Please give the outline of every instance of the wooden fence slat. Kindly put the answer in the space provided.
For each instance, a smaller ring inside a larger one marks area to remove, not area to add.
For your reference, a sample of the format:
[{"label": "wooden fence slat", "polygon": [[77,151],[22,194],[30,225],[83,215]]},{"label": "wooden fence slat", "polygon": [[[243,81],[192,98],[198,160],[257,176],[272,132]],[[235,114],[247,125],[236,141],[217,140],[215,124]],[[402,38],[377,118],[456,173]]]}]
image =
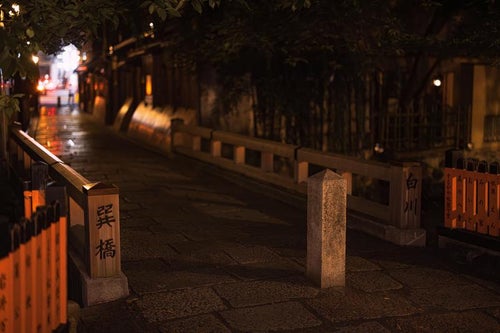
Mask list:
[{"label": "wooden fence slat", "polygon": [[466,218],[465,212],[466,210],[466,191],[467,179],[464,173],[464,171],[460,171],[457,176],[456,197],[456,207],[457,213],[456,228],[465,228]]},{"label": "wooden fence slat", "polygon": [[477,209],[477,200],[476,202],[477,194],[477,179],[475,179],[474,174],[469,171],[466,177],[466,205],[465,212],[466,222],[465,229],[472,231],[476,231],[476,225],[475,220]]},{"label": "wooden fence slat", "polygon": [[477,232],[484,234],[488,234],[488,226],[486,221],[487,217],[488,205],[488,176],[486,173],[488,170],[488,166],[486,161],[481,161],[478,168],[478,171],[475,175],[477,182],[477,199],[476,197],[477,205],[477,210],[476,227]]},{"label": "wooden fence slat", "polygon": [[457,228],[457,217],[458,213],[457,206],[457,185],[459,173],[456,169],[450,168],[445,168],[445,215],[444,213],[445,220],[445,226],[449,228]]},{"label": "wooden fence slat", "polygon": [[488,230],[488,234],[492,236],[500,236],[500,186],[499,175],[489,174],[488,177],[488,188],[489,192],[488,205],[488,215],[487,220]]},{"label": "wooden fence slat", "polygon": [[14,270],[14,261],[11,248],[10,228],[8,224],[8,220],[0,216],[0,296],[0,332],[13,332],[14,328],[14,304],[13,300],[14,296],[14,284],[13,280]]}]

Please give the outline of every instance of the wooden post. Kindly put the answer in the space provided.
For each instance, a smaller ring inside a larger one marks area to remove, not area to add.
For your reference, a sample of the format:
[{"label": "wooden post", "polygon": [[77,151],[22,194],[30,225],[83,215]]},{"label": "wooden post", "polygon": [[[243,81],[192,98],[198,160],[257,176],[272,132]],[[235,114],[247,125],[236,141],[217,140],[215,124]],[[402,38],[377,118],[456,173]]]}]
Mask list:
[{"label": "wooden post", "polygon": [[233,155],[234,156],[233,159],[236,164],[245,164],[245,147],[243,146],[234,146]]},{"label": "wooden post", "polygon": [[29,181],[24,181],[23,183],[23,187],[24,207],[24,214],[25,218],[30,219],[31,219],[32,214],[33,210],[32,205],[32,201],[31,182]]},{"label": "wooden post", "polygon": [[466,184],[466,198],[465,205],[466,203],[465,211],[465,215],[466,219],[465,226],[466,229],[472,231],[476,231],[476,221],[475,223],[477,208],[477,195],[478,191],[477,166],[477,160],[473,159],[467,159]]},{"label": "wooden post", "polygon": [[36,278],[33,271],[33,243],[32,236],[33,230],[32,225],[27,218],[21,218],[20,224],[22,236],[21,243],[21,247],[24,247],[24,254],[25,260],[21,264],[21,269],[22,273],[21,278],[21,285],[23,286],[21,292],[21,310],[20,315],[23,319],[24,331],[21,332],[29,332],[33,326],[34,317],[33,316],[33,308],[32,303],[34,290],[33,289],[34,281]]},{"label": "wooden post", "polygon": [[63,325],[67,323],[67,222],[67,209],[68,205],[67,201],[66,188],[62,185],[56,184],[52,184],[47,187],[46,194],[47,201],[50,202],[54,211],[54,224],[53,243],[54,249],[52,273],[54,277],[53,298],[52,308],[51,312],[54,316],[54,324],[57,328],[58,325]]},{"label": "wooden post", "polygon": [[22,298],[25,297],[24,293],[20,290],[24,288],[22,288],[21,281],[21,277],[24,272],[21,267],[21,263],[25,261],[25,257],[24,246],[22,247],[23,251],[21,251],[21,228],[18,223],[14,223],[11,228],[11,254],[13,261],[13,266],[14,270],[13,275],[13,286],[14,292],[13,296],[14,316],[14,320],[13,324],[14,328],[14,332],[21,332],[21,328],[23,327],[23,323],[24,319],[19,315],[21,314]]},{"label": "wooden post", "polygon": [[193,136],[192,139],[192,143],[191,147],[193,151],[200,151],[201,149],[201,137],[199,136]]},{"label": "wooden post", "polygon": [[457,206],[457,179],[458,173],[456,169],[452,168],[445,168],[444,179],[445,193],[445,204],[444,223],[445,227],[450,228],[457,228],[457,217],[458,213]]},{"label": "wooden post", "polygon": [[31,220],[27,221],[28,227],[31,231],[31,270],[33,277],[31,281],[31,289],[32,293],[31,304],[31,314],[32,318],[31,323],[31,327],[28,327],[28,331],[33,332],[37,332],[41,327],[41,289],[39,286],[40,277],[42,276],[41,269],[41,243],[42,218],[37,211],[32,216]]},{"label": "wooden post", "polygon": [[212,140],[210,146],[211,157],[220,157],[221,155],[221,151],[222,145],[221,141],[216,140]]},{"label": "wooden post", "polygon": [[417,163],[402,162],[404,163],[391,165],[390,196],[389,200],[390,204],[390,223],[400,229],[409,229],[420,228],[421,208],[422,171],[421,165]]},{"label": "wooden post", "polygon": [[31,168],[32,160],[30,156],[25,151],[23,154],[23,162],[22,160],[23,166],[22,164],[23,171],[22,175],[29,175],[31,172]]},{"label": "wooden post", "polygon": [[347,190],[347,194],[350,195],[352,194],[352,172],[344,171],[339,172],[339,173],[346,181]]},{"label": "wooden post", "polygon": [[50,272],[50,260],[49,256],[51,236],[50,233],[50,220],[46,206],[40,206],[35,210],[39,217],[38,221],[41,225],[41,232],[39,236],[40,256],[39,260],[40,268],[40,275],[37,275],[37,288],[40,289],[38,306],[40,306],[39,319],[39,324],[41,328],[41,332],[48,332],[50,328],[50,321],[48,320],[50,317],[50,296],[51,279]]},{"label": "wooden post", "polygon": [[332,171],[327,169],[310,177],[308,181],[307,231],[307,268],[306,273],[309,278],[322,288],[336,286],[345,287],[345,281],[346,235],[347,197],[346,180]]},{"label": "wooden post", "polygon": [[32,186],[32,211],[35,212],[37,207],[45,205],[45,189],[47,184],[48,176],[48,166],[46,163],[37,161],[37,162],[33,163],[31,168],[32,174],[31,184]]},{"label": "wooden post", "polygon": [[116,276],[121,273],[120,252],[120,221],[119,198],[119,189],[115,186],[97,182],[92,184],[84,185],[83,190],[86,197],[86,203],[84,208],[86,256],[86,262],[89,276],[92,278]]},{"label": "wooden post", "polygon": [[12,252],[11,235],[11,229],[8,223],[8,218],[0,215],[0,329],[4,332],[14,332],[14,260]]},{"label": "wooden post", "polygon": [[306,182],[308,178],[308,162],[304,161],[295,161],[294,170],[294,174],[295,182],[298,184],[304,182]]},{"label": "wooden post", "polygon": [[497,161],[490,164],[489,168],[488,181],[488,191],[489,189],[488,198],[488,234],[491,236],[500,236],[500,167]]},{"label": "wooden post", "polygon": [[273,172],[274,170],[274,157],[273,153],[269,152],[262,151],[261,154],[261,170],[265,172]]},{"label": "wooden post", "polygon": [[182,146],[185,144],[184,141],[184,135],[179,129],[183,124],[184,126],[184,120],[179,118],[175,118],[171,120],[171,151],[175,151],[175,147],[178,146]]},{"label": "wooden post", "polygon": [[476,175],[477,181],[477,218],[476,222],[477,232],[484,234],[488,234],[487,216],[488,206],[488,176],[486,173],[488,170],[488,165],[486,161],[481,161],[478,166]]}]

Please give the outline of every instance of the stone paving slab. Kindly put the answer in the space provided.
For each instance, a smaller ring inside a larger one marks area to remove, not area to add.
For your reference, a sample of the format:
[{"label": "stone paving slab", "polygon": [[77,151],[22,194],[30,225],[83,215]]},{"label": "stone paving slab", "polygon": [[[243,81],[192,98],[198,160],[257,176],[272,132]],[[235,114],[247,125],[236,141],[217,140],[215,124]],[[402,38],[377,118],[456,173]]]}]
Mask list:
[{"label": "stone paving slab", "polygon": [[[495,282],[478,278],[470,275],[463,275],[464,278],[474,283],[490,290],[494,292],[499,295],[500,295],[500,282],[495,283]],[[499,278],[500,280],[500,275]]]},{"label": "stone paving slab", "polygon": [[230,310],[219,313],[229,324],[232,328],[238,331],[249,332],[254,332],[258,331],[263,332],[269,331],[301,329],[311,327],[319,326],[323,323],[301,304],[297,302],[288,302],[247,308]]},{"label": "stone paving slab", "polygon": [[332,291],[325,296],[307,300],[306,303],[323,317],[333,323],[337,323],[361,319],[372,319],[397,316],[405,316],[422,312],[422,309],[415,306],[407,299],[395,293],[384,292],[372,293],[366,293],[352,289],[348,289],[343,293]]},{"label": "stone paving slab", "polygon": [[484,288],[477,285],[464,285],[460,286],[441,286],[437,288],[421,289],[414,289],[410,290],[408,298],[413,302],[421,307],[433,309],[434,308],[438,308],[450,310],[463,310],[496,306],[500,306],[500,295],[495,294]]},{"label": "stone paving slab", "polygon": [[222,322],[213,315],[201,315],[184,319],[180,319],[166,322],[159,324],[159,328],[160,332],[165,333],[186,333],[190,332],[203,333],[231,333],[231,330],[225,326]]},{"label": "stone paving slab", "polygon": [[469,281],[457,274],[448,271],[429,268],[413,267],[408,269],[390,270],[388,273],[396,280],[411,288],[438,288],[442,286],[471,284]]},{"label": "stone paving slab", "polygon": [[371,321],[363,323],[350,325],[336,329],[334,332],[339,333],[388,333],[392,332],[390,331],[379,323],[374,321]]},{"label": "stone paving slab", "polygon": [[490,272],[488,281],[477,274],[470,262],[457,264],[456,260],[440,255],[441,251],[400,247],[352,230],[347,230],[347,288],[318,289],[305,279],[306,237],[306,206],[304,200],[294,200],[293,206],[270,198],[265,191],[257,192],[243,180],[231,182],[236,176],[187,158],[177,156],[169,158],[148,150],[93,122],[84,114],[63,114],[42,119],[39,133],[45,143],[50,140],[55,152],[90,180],[114,183],[120,188],[122,247],[122,269],[128,278],[131,296],[124,300],[82,309],[82,333],[137,332],[217,332],[276,331],[310,333],[323,332],[400,332],[439,331],[494,332],[500,323],[500,287],[494,281],[495,271]]},{"label": "stone paving slab", "polygon": [[497,320],[480,311],[467,311],[463,312],[458,312],[435,314],[428,314],[402,318],[392,318],[385,320],[385,324],[391,329],[398,332],[419,333],[444,332],[483,332],[496,333],[500,332],[500,326]]},{"label": "stone paving slab", "polygon": [[155,235],[148,230],[126,229],[127,228],[121,230],[121,249],[122,261],[142,260],[152,258],[173,258],[177,253],[169,246],[168,241],[171,240],[179,241],[181,239],[185,239],[181,234],[172,234],[165,237],[164,239]]},{"label": "stone paving slab", "polygon": [[210,288],[197,288],[195,289],[187,289],[161,293],[144,294],[135,304],[144,316],[150,322],[157,322],[203,314],[207,314],[216,311],[221,311],[227,309],[220,297]]},{"label": "stone paving slab", "polygon": [[294,276],[298,274],[304,274],[305,272],[303,267],[290,260],[282,259],[272,262],[264,262],[241,265],[234,265],[224,266],[223,269],[230,274],[242,280],[272,279],[281,277]]},{"label": "stone paving slab", "polygon": [[212,285],[235,282],[234,278],[223,270],[209,265],[193,265],[189,267],[185,265],[178,267],[166,264],[164,261],[157,259],[149,259],[140,261],[128,262],[124,262],[122,269],[128,278],[130,287],[136,292],[142,294],[184,288]]},{"label": "stone paving slab", "polygon": [[380,266],[373,262],[364,258],[357,256],[346,256],[346,271],[349,272],[360,272],[371,271],[380,270],[381,268]]},{"label": "stone paving slab", "polygon": [[192,202],[192,207],[202,213],[213,217],[217,219],[222,219],[239,220],[258,223],[279,224],[288,225],[285,221],[280,220],[267,215],[259,211],[239,206],[234,206],[202,202]]},{"label": "stone paving slab", "polygon": [[487,310],[488,313],[500,320],[500,307],[496,308],[494,308]]},{"label": "stone paving slab", "polygon": [[124,300],[120,300],[114,302],[92,306],[85,309],[80,323],[79,332],[106,333],[136,333],[153,332],[155,328],[144,322],[144,320],[139,312],[131,310],[128,302]]},{"label": "stone paving slab", "polygon": [[230,256],[236,261],[241,264],[247,264],[262,263],[279,261],[280,259],[279,255],[278,255],[267,248],[262,246],[238,246],[226,250],[229,256]]},{"label": "stone paving slab", "polygon": [[399,289],[403,288],[403,285],[393,279],[387,274],[383,272],[379,271],[364,271],[362,272],[348,272],[346,277],[347,283],[346,281],[347,286],[371,293],[372,292]]},{"label": "stone paving slab", "polygon": [[213,286],[218,295],[230,303],[231,306],[237,308],[268,304],[276,302],[283,302],[295,299],[301,299],[313,298],[319,293],[318,289],[314,287],[303,277],[292,278],[270,281],[262,281],[240,282],[232,284],[226,284]]},{"label": "stone paving slab", "polygon": [[155,219],[148,217],[138,217],[132,218],[128,216],[120,216],[120,226],[122,229],[125,228],[148,228],[151,226],[158,225],[158,223]]}]

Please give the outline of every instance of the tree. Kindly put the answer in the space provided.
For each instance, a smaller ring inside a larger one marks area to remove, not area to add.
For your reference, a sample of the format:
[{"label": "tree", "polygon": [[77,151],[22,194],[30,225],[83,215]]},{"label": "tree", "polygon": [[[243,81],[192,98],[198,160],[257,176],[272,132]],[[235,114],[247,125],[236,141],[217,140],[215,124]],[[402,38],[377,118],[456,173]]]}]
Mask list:
[{"label": "tree", "polygon": [[[348,0],[338,1],[319,0],[303,2],[255,0],[247,3],[246,9],[229,2],[222,3],[217,11],[209,11],[200,16],[185,10],[181,19],[171,21],[157,34],[168,40],[170,50],[187,62],[199,65],[209,64],[217,69],[223,91],[219,96],[219,110],[224,113],[237,103],[239,93],[254,94],[256,134],[265,137],[318,148],[328,147],[339,152],[357,151],[367,144],[365,128],[366,108],[370,109],[371,116],[382,116],[387,110],[388,97],[398,100],[400,113],[411,109],[421,98],[430,77],[443,60],[461,56],[480,58],[493,64],[499,52],[500,41],[498,37],[500,4],[495,0],[458,1],[454,0],[424,1],[385,0],[363,1]],[[286,138],[280,137],[283,130],[280,119],[285,119]],[[386,80],[378,78],[382,72]],[[373,95],[368,102],[367,95]]]}]

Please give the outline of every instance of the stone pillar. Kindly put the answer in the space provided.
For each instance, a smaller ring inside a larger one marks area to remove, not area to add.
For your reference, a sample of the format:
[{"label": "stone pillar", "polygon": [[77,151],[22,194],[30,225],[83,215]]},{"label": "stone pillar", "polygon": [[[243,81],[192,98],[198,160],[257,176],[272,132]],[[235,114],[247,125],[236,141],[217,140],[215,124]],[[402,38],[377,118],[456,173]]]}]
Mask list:
[{"label": "stone pillar", "polygon": [[306,276],[322,288],[337,286],[338,287],[345,287],[346,230],[346,221],[347,187],[346,180],[332,171],[327,169],[310,177],[308,181],[307,232],[307,261]]}]

